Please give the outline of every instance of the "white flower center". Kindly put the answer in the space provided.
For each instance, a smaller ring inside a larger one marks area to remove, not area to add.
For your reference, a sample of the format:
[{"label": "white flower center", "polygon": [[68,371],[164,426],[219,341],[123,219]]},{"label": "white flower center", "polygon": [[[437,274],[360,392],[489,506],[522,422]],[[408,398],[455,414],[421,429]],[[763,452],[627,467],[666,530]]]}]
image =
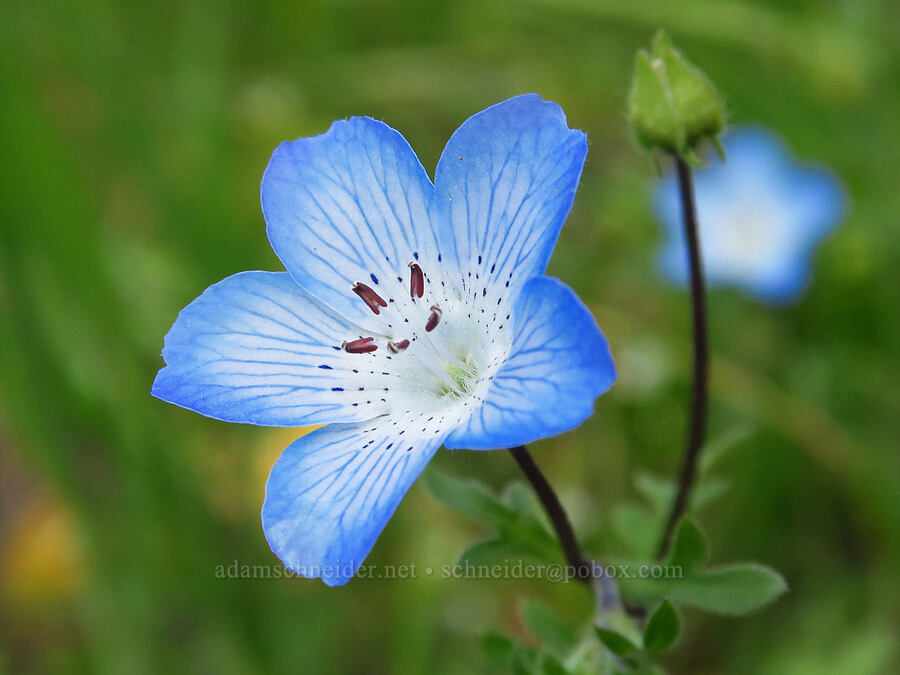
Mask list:
[{"label": "white flower center", "polygon": [[772,255],[776,254],[782,238],[778,228],[778,224],[766,204],[754,203],[740,203],[724,213],[718,226],[710,229],[708,240],[708,249],[716,252],[722,261],[727,264],[731,273],[737,275],[751,274],[768,263]]},{"label": "white flower center", "polygon": [[511,317],[503,296],[480,280],[480,274],[468,273],[455,284],[431,279],[416,258],[408,264],[409,294],[397,299],[379,292],[381,287],[373,275],[373,284],[358,282],[351,288],[379,319],[372,327],[373,334],[344,342],[341,347],[348,355],[360,358],[380,356],[381,375],[393,383],[388,401],[394,411],[404,413],[425,413],[440,411],[442,417],[456,409],[461,417],[472,410],[484,399],[494,375],[508,356],[512,338]]}]

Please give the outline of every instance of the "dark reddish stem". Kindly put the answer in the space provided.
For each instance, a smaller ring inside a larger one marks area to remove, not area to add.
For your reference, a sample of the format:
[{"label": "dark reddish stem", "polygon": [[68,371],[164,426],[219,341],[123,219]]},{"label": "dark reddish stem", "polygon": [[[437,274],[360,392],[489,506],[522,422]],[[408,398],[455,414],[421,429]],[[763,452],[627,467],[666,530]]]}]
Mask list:
[{"label": "dark reddish stem", "polygon": [[555,492],[525,446],[518,446],[509,449],[514,459],[530,482],[552,524],[571,570],[572,575],[577,579],[586,583],[590,583],[591,573],[591,567],[584,556],[567,515]]},{"label": "dark reddish stem", "polygon": [[699,458],[705,438],[707,412],[709,343],[703,271],[693,190],[691,169],[680,156],[675,157],[682,208],[685,235],[688,249],[692,306],[693,346],[693,388],[688,436],[681,466],[677,491],[658,549],[658,557],[662,558],[670,547],[672,535],[677,524],[688,508],[691,492],[695,483]]}]

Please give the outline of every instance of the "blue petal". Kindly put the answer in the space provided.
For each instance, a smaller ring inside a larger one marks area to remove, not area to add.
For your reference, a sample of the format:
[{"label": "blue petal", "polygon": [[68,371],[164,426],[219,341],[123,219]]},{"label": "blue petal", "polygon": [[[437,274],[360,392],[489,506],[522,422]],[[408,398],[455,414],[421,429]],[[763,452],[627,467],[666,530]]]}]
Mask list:
[{"label": "blue petal", "polygon": [[431,225],[433,186],[411,147],[399,133],[383,123],[370,118],[356,117],[335,122],[325,134],[280,144],[274,152],[262,179],[261,198],[269,238],[274,250],[299,285],[349,319],[358,321],[371,317],[368,309],[350,290],[357,280],[375,288],[384,298],[409,296],[407,264],[416,256],[434,253],[435,241]]},{"label": "blue petal", "polygon": [[762,301],[775,305],[786,305],[796,300],[802,295],[809,283],[811,272],[811,265],[808,255],[799,255],[778,266],[773,265],[768,272],[746,282],[746,288],[753,296]]},{"label": "blue petal", "polygon": [[357,571],[405,494],[441,444],[446,433],[409,433],[406,425],[386,417],[370,423],[329,425],[299,439],[286,449],[273,468],[266,486],[266,496],[262,511],[262,523],[270,547],[288,569],[308,578],[320,577],[328,586],[345,584]]},{"label": "blue petal", "polygon": [[536,93],[515,97],[490,107],[468,119],[451,137],[438,163],[435,180],[437,208],[441,225],[438,235],[441,252],[446,260],[454,260],[463,273],[471,272],[490,282],[503,285],[508,282],[513,296],[527,280],[544,272],[563,223],[572,205],[587,151],[586,135],[580,131],[569,129],[563,111],[555,103],[543,101]]},{"label": "blue petal", "polygon": [[371,419],[387,410],[380,399],[365,405],[366,392],[358,392],[359,378],[352,373],[352,366],[359,367],[361,355],[349,355],[338,349],[342,340],[357,338],[359,330],[310,298],[287,273],[247,272],[229,277],[211,287],[181,311],[165,340],[163,355],[167,365],[158,373],[151,393],[158,398],[220,420],[273,426],[295,426]]},{"label": "blue petal", "polygon": [[756,175],[764,177],[776,174],[776,178],[791,171],[793,167],[787,148],[777,136],[763,127],[755,126],[732,128],[723,141],[726,154],[725,166],[731,168],[731,173],[747,177]]},{"label": "blue petal", "polygon": [[551,277],[538,277],[527,283],[515,309],[514,337],[510,357],[495,376],[482,407],[474,413],[466,424],[453,432],[445,442],[446,448],[492,449],[519,445],[561,433],[577,426],[593,413],[595,399],[612,385],[616,375],[608,344],[587,308],[567,285]]},{"label": "blue petal", "polygon": [[[812,251],[821,239],[840,222],[843,213],[844,195],[839,182],[825,170],[803,168],[792,161],[786,149],[776,137],[765,130],[752,128],[734,131],[724,141],[728,161],[723,164],[717,162],[696,174],[695,188],[702,252],[707,280],[712,284],[738,285],[761,301],[780,304],[796,299],[805,289],[809,281]],[[686,283],[688,270],[676,179],[671,173],[659,185],[656,195],[656,212],[665,229],[666,243],[660,254],[660,263],[665,276],[678,283]]]},{"label": "blue petal", "polygon": [[799,238],[806,249],[811,250],[818,241],[836,227],[844,217],[846,197],[842,185],[830,171],[819,168],[797,170],[784,185],[785,199],[791,199],[795,227],[802,233]]}]

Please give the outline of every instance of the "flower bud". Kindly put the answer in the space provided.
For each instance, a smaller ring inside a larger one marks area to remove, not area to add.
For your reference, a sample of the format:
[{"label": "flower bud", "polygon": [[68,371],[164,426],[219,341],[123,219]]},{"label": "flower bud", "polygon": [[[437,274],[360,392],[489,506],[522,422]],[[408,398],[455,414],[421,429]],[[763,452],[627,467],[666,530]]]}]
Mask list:
[{"label": "flower bud", "polygon": [[636,58],[634,76],[628,100],[628,107],[630,122],[637,141],[648,150],[659,149],[669,153],[678,154],[691,161],[696,161],[695,149],[701,141],[708,139],[721,152],[718,136],[723,130],[725,119],[724,105],[714,86],[707,76],[674,48],[666,35],[661,31],[653,40],[651,54],[641,49]]}]

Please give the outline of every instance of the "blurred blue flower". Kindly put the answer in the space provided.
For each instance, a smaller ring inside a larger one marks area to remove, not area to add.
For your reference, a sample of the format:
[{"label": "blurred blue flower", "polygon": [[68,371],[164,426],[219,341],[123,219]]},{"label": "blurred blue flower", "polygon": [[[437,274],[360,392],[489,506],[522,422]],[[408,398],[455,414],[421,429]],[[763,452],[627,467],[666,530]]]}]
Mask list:
[{"label": "blurred blue flower", "polygon": [[[802,294],[809,280],[812,253],[817,243],[839,223],[843,214],[844,196],[838,181],[826,170],[803,167],[794,163],[778,139],[764,129],[749,128],[734,131],[723,140],[728,160],[695,172],[695,194],[704,269],[709,284],[738,285],[760,300],[772,303],[787,303]],[[665,228],[666,239],[660,258],[663,273],[674,282],[683,283],[687,281],[687,259],[676,176],[670,173],[658,186],[655,200],[657,213]]]},{"label": "blurred blue flower", "polygon": [[586,307],[564,283],[543,275],[551,252],[574,198],[587,150],[585,134],[568,128],[562,109],[531,94],[508,99],[471,117],[454,133],[441,155],[433,185],[405,138],[384,123],[365,117],[335,122],[325,134],[279,145],[262,179],[261,196],[269,240],[288,272],[243,272],[213,285],[181,312],[166,338],[163,355],[167,365],[158,374],[151,393],[158,398],[221,420],[262,425],[293,426],[328,424],[290,444],[276,463],[267,484],[261,520],[270,546],[289,569],[332,585],[344,584],[357,570],[409,487],[442,444],[449,448],[494,449],[526,443],[574,428],[592,413],[595,399],[612,385],[615,375],[608,345]]}]

